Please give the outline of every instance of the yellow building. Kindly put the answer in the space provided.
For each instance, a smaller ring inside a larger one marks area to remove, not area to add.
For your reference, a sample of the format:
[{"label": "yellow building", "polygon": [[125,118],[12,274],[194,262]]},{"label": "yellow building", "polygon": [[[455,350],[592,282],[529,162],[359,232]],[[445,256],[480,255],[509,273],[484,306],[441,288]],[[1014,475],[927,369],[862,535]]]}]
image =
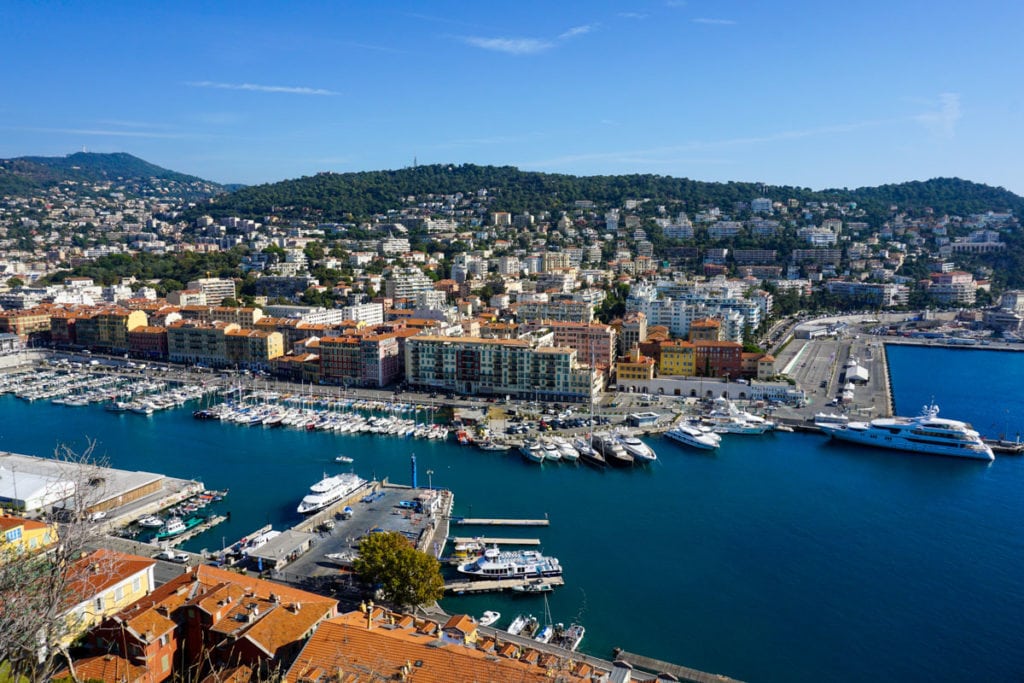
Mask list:
[{"label": "yellow building", "polygon": [[660,347],[661,353],[660,357],[659,372],[660,376],[684,376],[691,377],[696,375],[695,356],[695,345],[685,340],[673,340],[662,343]]},{"label": "yellow building", "polygon": [[0,541],[0,565],[13,555],[20,555],[27,552],[36,552],[51,546],[58,541],[57,526],[34,520],[5,515],[0,517],[0,532],[4,533]]},{"label": "yellow building", "polygon": [[196,321],[180,320],[168,326],[167,331],[168,357],[172,362],[185,363],[201,363],[213,366],[224,366],[228,364],[226,333],[240,328],[236,324],[220,322],[204,323]]},{"label": "yellow building", "polygon": [[284,355],[284,345],[283,336],[280,332],[264,330],[248,329],[233,329],[225,331],[225,348],[227,364],[251,367],[269,368],[271,360]]},{"label": "yellow building", "polygon": [[109,616],[149,594],[155,586],[153,570],[156,560],[100,548],[69,566],[66,581],[66,599],[64,609],[67,627],[61,644],[67,644]]},{"label": "yellow building", "polygon": [[630,351],[628,356],[620,357],[617,363],[616,372],[618,381],[639,380],[649,380],[654,378],[654,372],[655,362],[652,358],[641,355],[639,349],[635,348]]}]

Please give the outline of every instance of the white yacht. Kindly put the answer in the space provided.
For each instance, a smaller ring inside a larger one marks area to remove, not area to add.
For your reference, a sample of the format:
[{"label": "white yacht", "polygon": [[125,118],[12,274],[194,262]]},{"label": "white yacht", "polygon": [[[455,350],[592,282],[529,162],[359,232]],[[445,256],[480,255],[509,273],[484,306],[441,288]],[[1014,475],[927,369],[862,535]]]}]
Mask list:
[{"label": "white yacht", "polygon": [[575,463],[579,460],[580,454],[573,444],[563,437],[554,437],[552,440],[558,450],[562,460],[567,462],[571,462]]},{"label": "white yacht", "polygon": [[901,417],[874,419],[870,423],[852,422],[845,424],[817,423],[820,428],[835,439],[881,448],[988,461],[995,460],[991,449],[969,423],[937,417],[939,409],[934,403],[924,407],[921,415],[913,418]]},{"label": "white yacht", "polygon": [[301,514],[309,514],[320,510],[350,495],[367,482],[354,474],[345,473],[337,475],[326,477],[310,487],[310,493],[303,498],[296,510]]},{"label": "white yacht", "polygon": [[655,452],[645,443],[635,436],[626,434],[616,434],[615,437],[618,442],[629,454],[633,456],[635,461],[640,462],[652,462],[658,460]]},{"label": "white yacht", "polygon": [[545,460],[556,461],[560,461],[562,458],[561,454],[557,446],[551,441],[545,439],[540,442],[541,449],[544,456]]},{"label": "white yacht", "polygon": [[665,433],[666,437],[679,443],[699,449],[713,450],[719,447],[721,442],[721,437],[716,433],[710,429],[681,422]]},{"label": "white yacht", "polygon": [[761,417],[741,410],[732,402],[727,399],[719,397],[715,399],[713,408],[705,419],[716,433],[746,434],[762,434],[773,429],[775,424]]},{"label": "white yacht", "polygon": [[544,452],[538,442],[534,440],[527,439],[520,448],[520,451],[526,459],[532,462],[541,463],[546,459]]}]

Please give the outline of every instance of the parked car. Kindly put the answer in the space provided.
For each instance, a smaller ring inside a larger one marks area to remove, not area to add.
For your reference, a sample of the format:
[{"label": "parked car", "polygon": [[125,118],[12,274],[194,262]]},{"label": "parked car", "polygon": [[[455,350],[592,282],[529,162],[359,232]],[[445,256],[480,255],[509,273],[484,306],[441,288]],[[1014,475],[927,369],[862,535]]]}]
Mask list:
[{"label": "parked car", "polygon": [[154,555],[155,559],[164,560],[183,564],[188,562],[190,558],[189,553],[175,551],[170,549],[168,549]]}]

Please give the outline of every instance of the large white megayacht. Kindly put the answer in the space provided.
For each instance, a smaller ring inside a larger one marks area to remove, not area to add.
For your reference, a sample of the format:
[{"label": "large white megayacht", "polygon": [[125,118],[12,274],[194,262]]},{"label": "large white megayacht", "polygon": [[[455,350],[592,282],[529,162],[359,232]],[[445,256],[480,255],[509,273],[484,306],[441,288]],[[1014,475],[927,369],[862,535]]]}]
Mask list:
[{"label": "large white megayacht", "polygon": [[819,428],[836,439],[869,446],[920,453],[990,461],[995,459],[992,450],[969,424],[965,422],[937,417],[939,410],[938,406],[933,403],[924,407],[921,415],[913,418],[901,417],[873,419],[870,423],[852,421],[846,424],[817,423]]},{"label": "large white megayacht", "polygon": [[324,478],[310,487],[310,493],[303,498],[296,510],[301,514],[309,514],[320,510],[350,495],[361,487],[366,481],[352,473],[345,473]]}]

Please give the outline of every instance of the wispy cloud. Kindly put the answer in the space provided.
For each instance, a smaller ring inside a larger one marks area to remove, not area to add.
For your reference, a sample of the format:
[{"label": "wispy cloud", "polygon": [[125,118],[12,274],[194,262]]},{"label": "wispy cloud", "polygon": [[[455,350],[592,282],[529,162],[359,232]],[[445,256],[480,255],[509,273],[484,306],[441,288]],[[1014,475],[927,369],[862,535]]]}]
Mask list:
[{"label": "wispy cloud", "polygon": [[204,137],[196,134],[135,130],[95,129],[87,128],[60,128],[38,127],[18,127],[6,126],[1,129],[6,130],[35,133],[79,135],[88,136],[170,139],[183,139]]},{"label": "wispy cloud", "polygon": [[325,96],[331,96],[341,94],[327,89],[296,86],[265,85],[248,83],[229,83],[209,81],[194,81],[184,83],[190,87],[207,88],[259,92]]},{"label": "wispy cloud", "polygon": [[665,0],[665,6],[672,8],[681,8],[687,6],[687,0]]},{"label": "wispy cloud", "polygon": [[467,44],[483,49],[517,55],[528,55],[541,53],[555,46],[551,41],[531,38],[499,38],[465,37],[463,39]]},{"label": "wispy cloud", "polygon": [[691,22],[708,25],[719,25],[723,26],[730,25],[734,25],[738,22],[730,19],[710,18],[694,18]]},{"label": "wispy cloud", "polygon": [[645,13],[639,12],[620,12],[616,15],[621,18],[628,19],[639,20],[646,19],[649,15]]},{"label": "wispy cloud", "polygon": [[956,93],[943,93],[939,95],[938,110],[919,114],[913,118],[925,126],[933,135],[949,139],[954,138],[956,125],[962,116],[960,102],[960,95]]},{"label": "wispy cloud", "polygon": [[573,27],[564,32],[557,37],[561,40],[569,39],[589,33],[596,27],[592,24],[587,24]]},{"label": "wispy cloud", "polygon": [[598,24],[584,24],[569,28],[554,39],[538,38],[485,37],[473,36],[464,36],[459,39],[468,44],[483,49],[517,55],[530,55],[542,53],[553,48],[560,42],[566,41],[589,33],[597,28]]},{"label": "wispy cloud", "polygon": [[113,126],[125,128],[146,129],[171,129],[175,127],[172,124],[124,120],[98,120],[96,123],[107,126]]}]

